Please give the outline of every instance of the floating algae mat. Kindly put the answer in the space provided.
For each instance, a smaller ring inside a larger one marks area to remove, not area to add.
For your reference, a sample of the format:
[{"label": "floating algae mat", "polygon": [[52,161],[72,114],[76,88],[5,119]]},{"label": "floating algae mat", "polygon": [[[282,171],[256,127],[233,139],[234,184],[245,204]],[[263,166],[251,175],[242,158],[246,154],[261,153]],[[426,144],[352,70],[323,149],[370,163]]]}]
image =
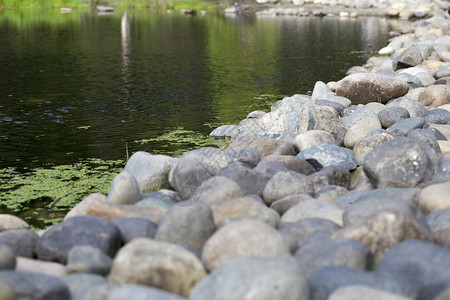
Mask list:
[{"label": "floating algae mat", "polygon": [[35,229],[41,229],[59,222],[70,209],[91,193],[98,193],[107,194],[113,178],[122,171],[124,162],[120,160],[114,161],[106,161],[98,159],[90,159],[71,165],[52,166],[41,168],[27,169],[5,168],[0,170],[0,213],[10,213],[19,216],[29,223]]}]

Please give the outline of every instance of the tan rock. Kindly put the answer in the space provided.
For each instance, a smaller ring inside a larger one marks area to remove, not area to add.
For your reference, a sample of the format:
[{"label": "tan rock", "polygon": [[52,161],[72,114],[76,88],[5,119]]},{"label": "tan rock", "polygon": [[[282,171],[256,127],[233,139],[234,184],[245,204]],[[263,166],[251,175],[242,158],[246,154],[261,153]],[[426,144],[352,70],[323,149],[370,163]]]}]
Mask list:
[{"label": "tan rock", "polygon": [[431,105],[429,106],[437,107],[445,104],[449,104],[450,102],[450,86],[442,85],[431,85],[433,86],[428,86],[419,96],[419,102],[426,106]]},{"label": "tan rock", "polygon": [[440,148],[442,154],[446,154],[450,153],[450,141],[443,140],[439,140],[437,141]]},{"label": "tan rock", "polygon": [[66,265],[55,262],[46,261],[24,257],[18,256],[16,262],[16,270],[19,271],[38,273],[53,276],[59,278],[64,278],[67,274]]},{"label": "tan rock", "polygon": [[0,214],[0,232],[10,230],[23,229],[27,229],[29,228],[29,224],[27,223],[22,219],[18,217],[12,215],[6,214]]},{"label": "tan rock", "polygon": [[422,212],[422,213],[426,215],[434,211],[450,207],[450,182],[441,183],[428,186],[422,189],[418,196],[418,201],[417,199],[418,206]]},{"label": "tan rock", "polygon": [[78,216],[85,215],[91,205],[98,202],[106,203],[107,202],[107,198],[105,195],[97,193],[93,193],[84,199],[68,212],[65,217],[64,220],[66,220],[72,217]]},{"label": "tan rock", "polygon": [[138,217],[147,219],[158,224],[162,219],[165,215],[166,211],[155,207],[150,207],[131,205],[126,205],[116,204],[104,202],[96,202],[89,207],[86,212],[86,215],[90,215],[100,217],[105,219],[120,218],[125,218]]}]

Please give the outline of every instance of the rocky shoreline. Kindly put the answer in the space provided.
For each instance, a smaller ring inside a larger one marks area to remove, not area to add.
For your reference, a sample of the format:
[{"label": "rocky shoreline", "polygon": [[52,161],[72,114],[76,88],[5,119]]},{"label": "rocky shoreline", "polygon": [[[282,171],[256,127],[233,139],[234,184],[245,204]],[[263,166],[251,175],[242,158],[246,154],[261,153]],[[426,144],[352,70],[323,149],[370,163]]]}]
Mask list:
[{"label": "rocky shoreline", "polygon": [[12,215],[0,215],[0,299],[330,299],[334,300],[371,299],[450,299],[450,54],[449,17],[442,2],[423,2],[431,15],[412,23],[406,33],[395,38],[363,67],[352,67],[341,81],[325,83],[318,80],[311,95],[294,95],[277,102],[269,112],[253,111],[237,125],[225,125],[213,131],[210,136],[232,138],[226,149],[207,147],[188,152],[179,158],[140,152],[131,155],[123,172],[114,179],[108,195],[92,194],[70,211],[61,223],[38,233],[31,231],[27,223]]}]

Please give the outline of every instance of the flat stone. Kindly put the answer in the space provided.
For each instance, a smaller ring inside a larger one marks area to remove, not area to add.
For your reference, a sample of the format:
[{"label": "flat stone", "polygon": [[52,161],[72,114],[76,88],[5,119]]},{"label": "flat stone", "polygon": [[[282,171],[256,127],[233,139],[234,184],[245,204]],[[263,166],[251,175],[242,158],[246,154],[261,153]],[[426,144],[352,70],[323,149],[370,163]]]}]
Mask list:
[{"label": "flat stone", "polygon": [[217,138],[228,137],[234,137],[242,133],[240,129],[241,129],[241,126],[235,125],[223,125],[213,130],[209,135],[209,136]]}]

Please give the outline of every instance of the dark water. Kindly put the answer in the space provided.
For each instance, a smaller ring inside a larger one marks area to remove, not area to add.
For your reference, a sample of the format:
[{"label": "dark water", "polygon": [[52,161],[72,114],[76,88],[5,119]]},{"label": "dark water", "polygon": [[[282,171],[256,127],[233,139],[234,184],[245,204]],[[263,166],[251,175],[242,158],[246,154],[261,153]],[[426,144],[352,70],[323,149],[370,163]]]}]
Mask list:
[{"label": "dark water", "polygon": [[212,15],[189,17],[178,13],[164,14],[136,12],[99,16],[94,12],[87,11],[69,15],[29,15],[15,12],[14,19],[5,12],[0,17],[0,167],[40,165],[47,163],[66,164],[85,158],[124,159],[126,143],[130,152],[141,150],[156,152],[173,152],[167,142],[142,144],[135,141],[152,138],[181,127],[185,130],[207,134],[217,125],[237,122],[253,109],[268,110],[277,97],[310,91],[317,80],[328,81],[341,79],[349,67],[363,64],[372,53],[386,45],[390,26],[387,20],[376,18],[343,19],[335,18],[238,18]]},{"label": "dark water", "polygon": [[[189,17],[175,12],[171,14],[147,12],[117,12],[111,15],[99,16],[94,11],[82,11],[64,15],[56,11],[38,11],[18,12],[2,11],[0,15],[0,213],[14,213],[38,228],[47,227],[49,220],[61,218],[68,209],[92,192],[107,193],[113,175],[97,170],[111,168],[94,162],[92,166],[80,163],[89,158],[108,160],[123,160],[137,150],[174,155],[196,146],[213,129],[223,124],[237,123],[253,110],[269,110],[271,105],[285,95],[309,92],[317,80],[328,81],[341,79],[349,67],[362,64],[379,49],[387,44],[388,34],[393,25],[386,19],[374,18],[345,19],[307,17],[247,18],[208,14]],[[61,206],[59,213],[53,210],[56,203]],[[51,172],[34,168],[49,167]]]}]

